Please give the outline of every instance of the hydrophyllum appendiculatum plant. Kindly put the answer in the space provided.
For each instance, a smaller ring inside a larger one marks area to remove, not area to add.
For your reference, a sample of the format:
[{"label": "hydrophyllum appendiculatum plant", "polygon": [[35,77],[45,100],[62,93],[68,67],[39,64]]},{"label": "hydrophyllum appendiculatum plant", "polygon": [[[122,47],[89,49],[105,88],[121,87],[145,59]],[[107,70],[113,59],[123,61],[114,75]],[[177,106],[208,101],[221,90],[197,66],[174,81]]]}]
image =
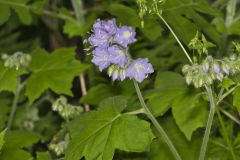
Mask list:
[{"label": "hydrophyllum appendiculatum plant", "polygon": [[146,105],[144,101],[143,97],[137,82],[142,82],[149,74],[154,72],[152,65],[149,63],[147,58],[143,58],[133,59],[132,58],[129,52],[128,45],[136,41],[135,37],[137,33],[129,26],[117,26],[115,19],[113,19],[106,21],[98,19],[93,25],[92,33],[88,39],[91,46],[90,49],[93,48],[92,55],[93,57],[91,61],[97,66],[98,66],[100,71],[104,69],[108,68],[108,74],[112,79],[113,81],[118,79],[122,81],[127,78],[132,79],[140,102],[142,106],[141,111],[146,114],[153,124],[157,130],[164,138],[164,140],[168,145],[171,151],[176,158],[177,159],[181,159],[179,154],[171,141],[166,133],[156,119],[151,111]]}]

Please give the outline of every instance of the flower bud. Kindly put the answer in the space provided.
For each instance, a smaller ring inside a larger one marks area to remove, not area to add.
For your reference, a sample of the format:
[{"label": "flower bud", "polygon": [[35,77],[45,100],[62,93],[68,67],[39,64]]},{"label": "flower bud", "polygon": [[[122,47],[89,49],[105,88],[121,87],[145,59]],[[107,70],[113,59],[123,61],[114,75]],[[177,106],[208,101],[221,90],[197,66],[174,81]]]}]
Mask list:
[{"label": "flower bud", "polygon": [[214,72],[218,74],[221,72],[221,69],[219,65],[217,65],[219,64],[215,62],[215,64],[214,62],[212,68],[213,72]]},{"label": "flower bud", "polygon": [[234,54],[229,57],[231,61],[232,61],[236,60],[237,56]]},{"label": "flower bud", "polygon": [[207,73],[209,69],[209,64],[206,60],[202,65],[202,69],[204,73]]},{"label": "flower bud", "polygon": [[223,79],[223,74],[221,72],[220,74],[216,74],[218,75],[216,76],[219,81],[222,81]]},{"label": "flower bud", "polygon": [[119,75],[121,81],[123,81],[126,77],[126,71],[127,70],[124,69],[120,70]]},{"label": "flower bud", "polygon": [[188,85],[191,84],[192,80],[192,78],[190,74],[186,75],[186,82]]},{"label": "flower bud", "polygon": [[213,82],[212,78],[210,76],[206,76],[205,79],[205,83],[209,85],[211,85]]},{"label": "flower bud", "polygon": [[6,60],[9,56],[6,54],[2,54],[1,58],[4,60]]},{"label": "flower bud", "polygon": [[110,77],[111,77],[115,69],[115,66],[113,65],[109,67],[107,72],[109,76]]},{"label": "flower bud", "polygon": [[222,69],[225,74],[229,75],[230,71],[230,66],[228,64],[224,63],[223,65],[222,63]]},{"label": "flower bud", "polygon": [[113,81],[117,80],[119,75],[119,71],[117,70],[115,70],[112,75],[112,79]]},{"label": "flower bud", "polygon": [[189,71],[190,67],[189,65],[184,65],[182,69],[183,74],[184,73],[187,73]]}]

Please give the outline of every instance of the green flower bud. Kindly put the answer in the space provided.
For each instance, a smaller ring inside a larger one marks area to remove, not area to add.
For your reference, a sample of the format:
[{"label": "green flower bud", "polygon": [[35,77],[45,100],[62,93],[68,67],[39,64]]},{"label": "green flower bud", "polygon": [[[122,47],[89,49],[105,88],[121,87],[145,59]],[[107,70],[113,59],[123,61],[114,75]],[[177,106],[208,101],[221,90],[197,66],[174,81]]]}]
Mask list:
[{"label": "green flower bud", "polygon": [[6,60],[9,56],[6,54],[2,54],[1,58],[4,60]]},{"label": "green flower bud", "polygon": [[115,69],[115,66],[113,65],[109,67],[107,72],[109,76],[110,77],[111,77]]},{"label": "green flower bud", "polygon": [[212,78],[209,76],[205,76],[205,80],[204,80],[206,84],[211,85],[213,82]]},{"label": "green flower bud", "polygon": [[184,74],[188,72],[190,68],[190,66],[188,65],[184,65],[182,69],[182,71]]},{"label": "green flower bud", "polygon": [[237,59],[237,56],[234,54],[229,57],[231,61],[233,61]]},{"label": "green flower bud", "polygon": [[192,80],[192,76],[189,74],[187,75],[186,76],[186,82],[188,85],[191,84]]}]

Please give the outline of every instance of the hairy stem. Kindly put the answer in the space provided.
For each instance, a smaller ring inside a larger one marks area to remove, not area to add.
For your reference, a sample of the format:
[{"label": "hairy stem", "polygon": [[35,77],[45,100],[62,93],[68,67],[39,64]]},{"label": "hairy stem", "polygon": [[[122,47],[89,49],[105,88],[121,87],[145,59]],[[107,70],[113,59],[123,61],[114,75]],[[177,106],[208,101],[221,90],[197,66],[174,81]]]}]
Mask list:
[{"label": "hairy stem", "polygon": [[[85,79],[83,74],[82,73],[79,77],[80,82],[80,86],[81,90],[83,96],[87,94],[86,83]],[[84,104],[84,107],[85,111],[90,111],[90,106],[88,104]]]},{"label": "hairy stem", "polygon": [[204,160],[206,153],[208,143],[211,129],[214,116],[215,112],[215,104],[213,95],[212,90],[209,86],[204,87],[206,88],[207,92],[210,102],[210,108],[209,117],[208,117],[206,129],[204,135],[202,144],[199,157],[199,160]]},{"label": "hairy stem", "polygon": [[182,49],[186,56],[190,62],[192,65],[193,63],[193,62],[191,58],[186,50],[177,36],[173,30],[163,17],[162,18],[161,14],[158,14],[158,15],[160,18],[164,23],[170,31],[178,43],[179,45]]},{"label": "hairy stem", "polygon": [[234,91],[239,85],[239,84],[233,87],[221,96],[218,98],[217,105],[226,97]]},{"label": "hairy stem", "polygon": [[84,22],[84,16],[82,10],[83,12],[83,4],[82,0],[71,0],[72,6],[73,6],[76,17],[76,19],[80,22],[78,23],[83,24]]},{"label": "hairy stem", "polygon": [[235,117],[228,112],[221,108],[218,109],[226,116],[239,125],[240,125],[240,120]]},{"label": "hairy stem", "polygon": [[126,115],[133,115],[142,114],[146,114],[146,112],[144,108],[139,109],[134,111],[123,113]]},{"label": "hairy stem", "polygon": [[[77,21],[82,25],[83,25],[85,20],[84,19],[84,15],[82,11],[83,9],[83,4],[82,0],[71,0],[73,6]],[[82,93],[82,95],[86,95],[87,94],[86,83],[85,78],[83,74],[82,73],[79,77],[80,84],[80,88]],[[84,104],[84,107],[85,111],[90,111],[90,106],[88,104]]]},{"label": "hairy stem", "polygon": [[216,107],[216,112],[221,126],[223,130],[223,136],[226,142],[227,142],[228,148],[230,152],[233,159],[233,160],[237,160],[236,157],[236,156],[234,152],[232,144],[228,136],[227,131],[225,126],[221,115],[219,110],[217,106]]},{"label": "hairy stem", "polygon": [[13,118],[14,118],[17,107],[17,105],[19,98],[21,92],[23,87],[24,87],[24,84],[20,84],[20,79],[18,82],[18,86],[16,90],[16,92],[14,96],[13,102],[11,108],[10,114],[7,125],[8,130],[11,130]]},{"label": "hairy stem", "polygon": [[144,100],[141,92],[137,82],[134,79],[134,85],[140,102],[142,107],[145,111],[147,116],[151,121],[155,127],[162,137],[163,139],[167,144],[172,153],[176,160],[181,160],[181,158],[175,147],[170,139],[167,134],[158,122],[156,118],[154,116],[150,110],[147,106]]}]

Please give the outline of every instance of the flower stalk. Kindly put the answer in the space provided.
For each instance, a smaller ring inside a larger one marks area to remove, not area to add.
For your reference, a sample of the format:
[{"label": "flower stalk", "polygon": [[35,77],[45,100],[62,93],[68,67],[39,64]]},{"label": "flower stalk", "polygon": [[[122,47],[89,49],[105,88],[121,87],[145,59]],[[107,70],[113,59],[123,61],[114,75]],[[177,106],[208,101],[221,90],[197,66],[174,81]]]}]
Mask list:
[{"label": "flower stalk", "polygon": [[142,107],[145,111],[147,116],[151,121],[157,130],[163,138],[163,139],[166,143],[171,151],[176,160],[182,160],[178,152],[170,139],[167,134],[162,127],[158,122],[156,118],[155,118],[153,114],[147,106],[144,100],[141,92],[137,82],[134,80],[133,79],[135,89],[136,89],[137,94]]},{"label": "flower stalk", "polygon": [[10,114],[7,125],[8,130],[11,130],[12,124],[15,114],[17,108],[17,104],[19,99],[20,94],[25,84],[26,83],[22,83],[21,85],[20,80],[19,78],[18,83],[18,85],[16,91],[13,101],[11,108]]},{"label": "flower stalk", "polygon": [[210,135],[210,133],[211,129],[214,116],[215,112],[215,104],[213,95],[211,87],[207,86],[205,86],[210,102],[210,110],[207,122],[206,130],[205,131],[202,144],[199,157],[199,160],[204,160],[206,153],[208,143]]}]

